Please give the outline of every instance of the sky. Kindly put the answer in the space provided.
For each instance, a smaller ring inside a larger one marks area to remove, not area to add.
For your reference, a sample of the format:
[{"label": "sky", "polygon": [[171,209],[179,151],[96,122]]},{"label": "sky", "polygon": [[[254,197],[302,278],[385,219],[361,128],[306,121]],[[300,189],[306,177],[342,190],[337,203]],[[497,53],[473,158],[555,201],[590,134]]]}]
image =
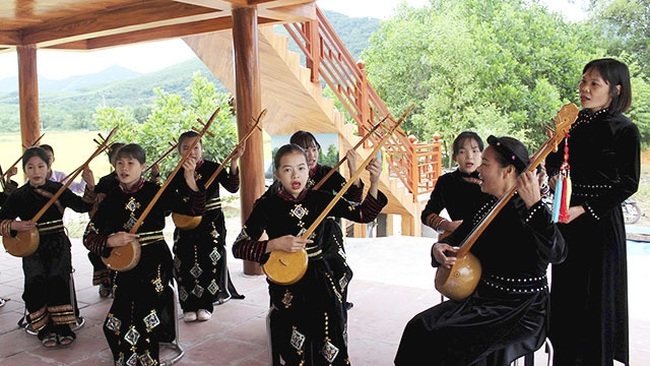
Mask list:
[{"label": "sky", "polygon": [[[118,65],[142,73],[154,72],[164,68],[187,60],[195,56],[192,50],[180,39],[173,39],[164,41],[151,42],[94,51],[73,51],[39,50],[37,61],[38,72],[41,77],[57,80],[76,75],[83,75],[99,72],[113,65]],[[323,9],[335,11],[353,17],[372,17],[382,19],[388,19],[396,6],[403,1],[414,7],[423,7],[429,0],[317,0],[317,5]],[[568,18],[573,20],[578,19],[582,13],[579,6],[580,0],[573,1],[559,0],[541,0],[550,10],[564,13]],[[0,79],[17,75],[17,57],[15,51],[0,53]]]}]

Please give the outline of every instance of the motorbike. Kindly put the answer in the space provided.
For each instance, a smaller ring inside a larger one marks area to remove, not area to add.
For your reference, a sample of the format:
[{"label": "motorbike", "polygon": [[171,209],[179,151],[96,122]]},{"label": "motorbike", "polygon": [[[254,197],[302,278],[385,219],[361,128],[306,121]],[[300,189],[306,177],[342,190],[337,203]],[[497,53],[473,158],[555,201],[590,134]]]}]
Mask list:
[{"label": "motorbike", "polygon": [[637,223],[640,219],[642,215],[642,211],[636,201],[628,197],[622,204],[622,208],[624,219],[625,224],[633,224]]}]

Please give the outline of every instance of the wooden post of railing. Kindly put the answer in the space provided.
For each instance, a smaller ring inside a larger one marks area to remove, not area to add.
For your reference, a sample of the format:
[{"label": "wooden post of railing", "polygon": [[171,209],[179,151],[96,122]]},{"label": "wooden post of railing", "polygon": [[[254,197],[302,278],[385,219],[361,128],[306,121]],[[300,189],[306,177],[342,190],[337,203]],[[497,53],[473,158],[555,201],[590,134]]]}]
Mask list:
[{"label": "wooden post of railing", "polygon": [[417,139],[414,135],[409,135],[407,139],[409,144],[406,149],[410,151],[411,162],[409,170],[410,182],[411,187],[410,187],[413,197],[413,202],[417,202],[419,190],[419,184],[420,180],[418,162],[418,157],[416,145]]},{"label": "wooden post of railing", "polygon": [[356,64],[360,71],[360,78],[357,83],[357,94],[358,98],[356,102],[359,113],[360,121],[361,122],[358,126],[358,132],[360,136],[365,136],[365,130],[364,126],[368,124],[372,125],[375,122],[371,120],[369,99],[368,84],[366,76],[365,67],[365,62],[359,60]]},{"label": "wooden post of railing", "polygon": [[319,32],[319,24],[317,20],[313,20],[304,22],[304,30],[308,44],[307,45],[310,54],[308,56],[306,60],[307,67],[310,69],[310,79],[312,83],[319,83],[319,73],[321,56],[321,52]]},{"label": "wooden post of railing", "polygon": [[433,185],[435,186],[435,183],[440,175],[442,175],[442,157],[441,138],[440,134],[436,133],[433,135],[434,143],[434,150],[433,157],[434,179]]}]

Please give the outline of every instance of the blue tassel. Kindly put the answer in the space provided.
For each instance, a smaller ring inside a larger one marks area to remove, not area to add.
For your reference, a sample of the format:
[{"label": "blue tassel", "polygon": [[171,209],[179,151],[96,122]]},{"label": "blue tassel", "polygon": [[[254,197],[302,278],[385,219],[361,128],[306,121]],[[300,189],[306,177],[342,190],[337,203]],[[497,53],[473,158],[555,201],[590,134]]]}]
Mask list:
[{"label": "blue tassel", "polygon": [[562,190],[563,182],[564,178],[562,174],[560,174],[555,186],[555,190],[552,211],[552,222],[556,223],[559,222],[559,215],[561,206],[562,198]]}]

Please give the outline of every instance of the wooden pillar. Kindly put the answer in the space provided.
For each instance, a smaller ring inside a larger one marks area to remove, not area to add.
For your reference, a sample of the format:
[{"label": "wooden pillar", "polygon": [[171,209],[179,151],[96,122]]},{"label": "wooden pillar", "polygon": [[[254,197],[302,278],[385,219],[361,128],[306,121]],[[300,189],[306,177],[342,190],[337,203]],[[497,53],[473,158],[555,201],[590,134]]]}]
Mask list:
[{"label": "wooden pillar", "polygon": [[387,214],[386,219],[386,236],[391,236],[395,235],[394,232],[394,224],[395,226],[394,219],[394,215],[392,214]]},{"label": "wooden pillar", "polygon": [[37,56],[37,51],[35,46],[32,45],[28,46],[17,46],[18,72],[20,114],[21,136],[22,146],[31,146],[38,138],[40,134],[40,129],[38,87]]},{"label": "wooden pillar", "polygon": [[[261,111],[261,99],[257,9],[254,5],[245,7],[234,7],[232,11],[233,25],[233,33],[236,100],[236,113],[239,137],[246,134]],[[241,213],[243,223],[251,213],[255,200],[264,193],[263,138],[262,133],[258,130],[252,134],[247,141],[244,154],[240,160],[240,172],[241,182],[240,191]],[[250,275],[259,275],[263,273],[260,265],[250,261],[244,261],[244,273]]]}]

